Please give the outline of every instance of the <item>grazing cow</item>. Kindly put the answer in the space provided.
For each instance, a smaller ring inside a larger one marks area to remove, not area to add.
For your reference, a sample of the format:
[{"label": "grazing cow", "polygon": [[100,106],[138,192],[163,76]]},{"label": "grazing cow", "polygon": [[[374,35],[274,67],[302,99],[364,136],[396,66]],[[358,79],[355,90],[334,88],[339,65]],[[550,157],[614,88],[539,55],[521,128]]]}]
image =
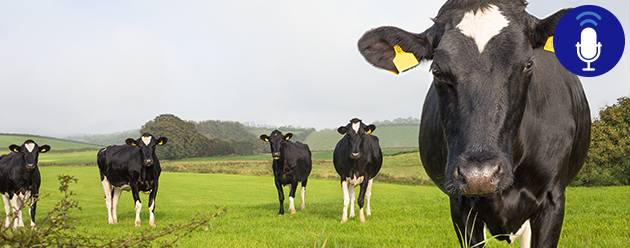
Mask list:
[{"label": "grazing cow", "polygon": [[370,134],[376,129],[375,125],[366,126],[360,119],[354,118],[345,126],[338,127],[338,132],[343,135],[342,139],[338,142],[334,151],[333,158],[334,166],[341,179],[341,184],[343,193],[344,205],[341,223],[348,221],[348,205],[350,205],[350,217],[355,217],[354,211],[355,187],[360,185],[360,192],[358,198],[358,204],[360,208],[360,213],[359,218],[360,222],[365,222],[364,209],[364,200],[367,195],[367,201],[366,214],[371,216],[370,202],[373,179],[378,173],[382,165],[382,154],[378,138]]},{"label": "grazing cow", "polygon": [[301,210],[305,210],[305,190],[312,167],[311,152],[307,144],[298,142],[294,143],[288,140],[294,135],[288,132],[285,136],[279,130],[275,130],[268,136],[264,134],[259,137],[264,141],[269,142],[273,159],[273,171],[280,204],[279,215],[284,215],[284,209],[283,205],[284,199],[283,186],[289,185],[290,189],[289,198],[290,202],[289,209],[292,214],[296,212],[294,205],[294,199],[298,182],[301,182]]},{"label": "grazing cow", "polygon": [[29,213],[31,222],[31,226],[35,226],[35,218],[37,201],[41,179],[39,170],[37,165],[39,154],[50,151],[51,147],[48,145],[39,146],[32,140],[27,140],[20,146],[13,144],[8,148],[13,152],[0,156],[0,193],[2,194],[6,215],[4,228],[8,228],[11,224],[10,212],[12,207],[13,213],[13,229],[24,226],[22,214],[22,210],[30,197],[31,201]]},{"label": "grazing cow", "polygon": [[123,189],[127,191],[131,190],[135,204],[136,215],[135,226],[140,226],[140,211],[142,206],[139,196],[139,191],[149,195],[149,203],[148,203],[150,214],[149,225],[155,228],[155,220],[154,216],[155,204],[155,200],[158,188],[158,182],[161,171],[160,163],[155,153],[156,146],[161,146],[167,143],[168,139],[164,137],[157,139],[152,135],[148,133],[144,133],[140,138],[136,140],[129,138],[125,141],[126,145],[121,145],[109,146],[100,150],[97,155],[97,159],[101,180],[105,195],[105,200],[108,212],[108,223],[113,224],[117,223],[116,206]]},{"label": "grazing cow", "polygon": [[[358,43],[359,50],[368,62],[377,67],[398,72],[392,60],[396,54],[411,53],[419,60],[433,60],[430,69],[434,78],[425,100],[420,127],[419,142],[421,159],[426,172],[442,191],[449,194],[452,218],[460,243],[464,238],[474,244],[484,240],[484,224],[492,234],[523,234],[520,246],[545,247],[557,247],[561,231],[565,206],[565,189],[582,167],[590,143],[590,117],[588,104],[578,77],[564,69],[553,53],[544,47],[545,42],[553,35],[556,24],[568,10],[561,10],[541,20],[524,11],[527,4],[524,0],[449,0],[441,8],[431,27],[417,35],[395,27],[382,27],[366,32]],[[496,238],[512,243],[516,237],[500,236]],[[406,68],[414,64],[401,64]]]}]

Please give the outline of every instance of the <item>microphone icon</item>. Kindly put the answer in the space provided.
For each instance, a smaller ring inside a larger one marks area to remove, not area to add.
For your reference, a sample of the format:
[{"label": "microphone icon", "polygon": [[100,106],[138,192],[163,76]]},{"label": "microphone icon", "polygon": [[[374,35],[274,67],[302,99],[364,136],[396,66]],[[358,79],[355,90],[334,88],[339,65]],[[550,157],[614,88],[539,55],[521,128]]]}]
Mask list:
[{"label": "microphone icon", "polygon": [[601,54],[601,48],[602,44],[599,42],[597,42],[597,34],[595,30],[589,27],[586,28],[581,31],[581,43],[579,42],[576,44],[578,56],[582,61],[587,63],[587,68],[583,68],[583,71],[595,71],[595,68],[590,68],[590,63],[597,60]]}]

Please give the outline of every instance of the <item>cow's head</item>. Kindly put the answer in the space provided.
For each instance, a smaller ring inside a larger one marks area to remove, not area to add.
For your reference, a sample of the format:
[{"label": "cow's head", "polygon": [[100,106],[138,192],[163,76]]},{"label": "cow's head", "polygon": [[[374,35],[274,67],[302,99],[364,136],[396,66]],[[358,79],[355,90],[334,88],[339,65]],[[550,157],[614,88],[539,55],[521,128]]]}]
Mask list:
[{"label": "cow's head", "polygon": [[156,146],[161,146],[167,143],[168,139],[166,137],[162,137],[158,139],[155,139],[154,136],[148,133],[144,133],[139,139],[135,140],[129,137],[125,142],[127,145],[134,146],[138,147],[141,153],[142,157],[143,165],[150,166],[154,163],[155,151]]},{"label": "cow's head", "polygon": [[525,12],[526,1],[491,0],[483,1],[450,0],[446,2],[433,20],[434,24],[422,33],[416,35],[394,27],[381,27],[368,31],[358,42],[359,50],[368,62],[377,67],[398,73],[397,67],[392,62],[397,53],[406,52],[411,53],[419,60],[433,60],[430,70],[434,77],[432,86],[438,95],[441,120],[448,146],[448,155],[446,171],[446,187],[451,194],[478,195],[489,195],[509,187],[513,181],[513,144],[524,111],[529,84],[536,71],[545,69],[537,66],[533,50],[543,46],[548,37],[552,35],[558,20],[569,10],[561,10],[541,21]]},{"label": "cow's head", "polygon": [[10,145],[9,149],[14,152],[18,153],[22,155],[24,159],[26,168],[29,170],[35,169],[37,165],[39,153],[44,153],[50,151],[51,147],[48,145],[39,146],[32,140],[26,140],[21,146],[15,145],[16,144]]},{"label": "cow's head", "polygon": [[348,154],[351,159],[359,159],[361,156],[361,150],[364,138],[366,134],[371,134],[376,128],[376,126],[372,124],[368,126],[368,125],[363,124],[361,120],[357,118],[350,120],[350,123],[345,126],[342,126],[337,129],[338,132],[343,135],[346,135],[350,145],[350,154]]},{"label": "cow's head", "polygon": [[264,134],[260,136],[260,139],[266,142],[269,142],[271,148],[271,152],[274,160],[276,160],[280,159],[281,153],[282,152],[281,148],[282,144],[284,141],[288,141],[293,135],[292,133],[288,133],[284,136],[279,130],[275,130],[268,136]]}]

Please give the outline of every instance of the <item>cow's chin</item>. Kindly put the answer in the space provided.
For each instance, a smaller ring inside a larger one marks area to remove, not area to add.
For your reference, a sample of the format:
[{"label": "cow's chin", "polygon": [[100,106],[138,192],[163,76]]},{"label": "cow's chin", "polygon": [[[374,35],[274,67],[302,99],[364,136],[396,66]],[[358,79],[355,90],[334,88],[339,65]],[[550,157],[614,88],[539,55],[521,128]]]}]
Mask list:
[{"label": "cow's chin", "polygon": [[278,155],[277,157],[273,157],[274,160],[279,160],[280,158]]}]

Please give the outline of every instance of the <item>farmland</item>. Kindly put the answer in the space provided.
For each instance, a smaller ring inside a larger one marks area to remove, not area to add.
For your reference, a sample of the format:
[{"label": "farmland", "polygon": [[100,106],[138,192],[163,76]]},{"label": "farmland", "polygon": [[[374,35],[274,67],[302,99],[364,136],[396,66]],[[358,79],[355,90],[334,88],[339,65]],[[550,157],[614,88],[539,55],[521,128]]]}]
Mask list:
[{"label": "farmland", "polygon": [[[269,247],[273,246],[312,247],[323,232],[328,247],[457,247],[457,242],[450,220],[447,196],[434,186],[400,185],[375,181],[372,199],[373,215],[368,217],[366,223],[361,223],[355,218],[344,224],[339,224],[342,206],[341,191],[337,180],[311,179],[306,191],[306,210],[277,217],[277,197],[271,176],[236,175],[164,172],[161,178],[156,210],[157,227],[163,227],[171,223],[180,223],[190,220],[199,213],[214,213],[216,206],[227,206],[228,212],[211,220],[206,228],[198,229],[178,242],[185,247]],[[627,234],[630,217],[627,213],[627,197],[630,193],[630,187],[604,187],[600,188],[568,188],[567,193],[567,209],[560,246],[565,247],[622,247],[630,241]],[[119,225],[108,225],[101,187],[96,166],[67,167],[52,166],[41,168],[43,177],[42,194],[50,193],[50,197],[42,200],[38,206],[38,219],[60,198],[56,174],[71,174],[79,179],[78,184],[70,186],[82,210],[72,210],[69,215],[71,221],[76,221],[76,232],[99,237],[123,238],[150,230],[147,224],[148,214],[145,205],[141,214],[143,226],[137,229],[133,225],[134,220],[133,201],[130,193],[123,193],[118,207]],[[492,241],[489,247],[510,247],[504,242],[500,243]],[[141,195],[142,201],[146,203],[147,195]]]}]

